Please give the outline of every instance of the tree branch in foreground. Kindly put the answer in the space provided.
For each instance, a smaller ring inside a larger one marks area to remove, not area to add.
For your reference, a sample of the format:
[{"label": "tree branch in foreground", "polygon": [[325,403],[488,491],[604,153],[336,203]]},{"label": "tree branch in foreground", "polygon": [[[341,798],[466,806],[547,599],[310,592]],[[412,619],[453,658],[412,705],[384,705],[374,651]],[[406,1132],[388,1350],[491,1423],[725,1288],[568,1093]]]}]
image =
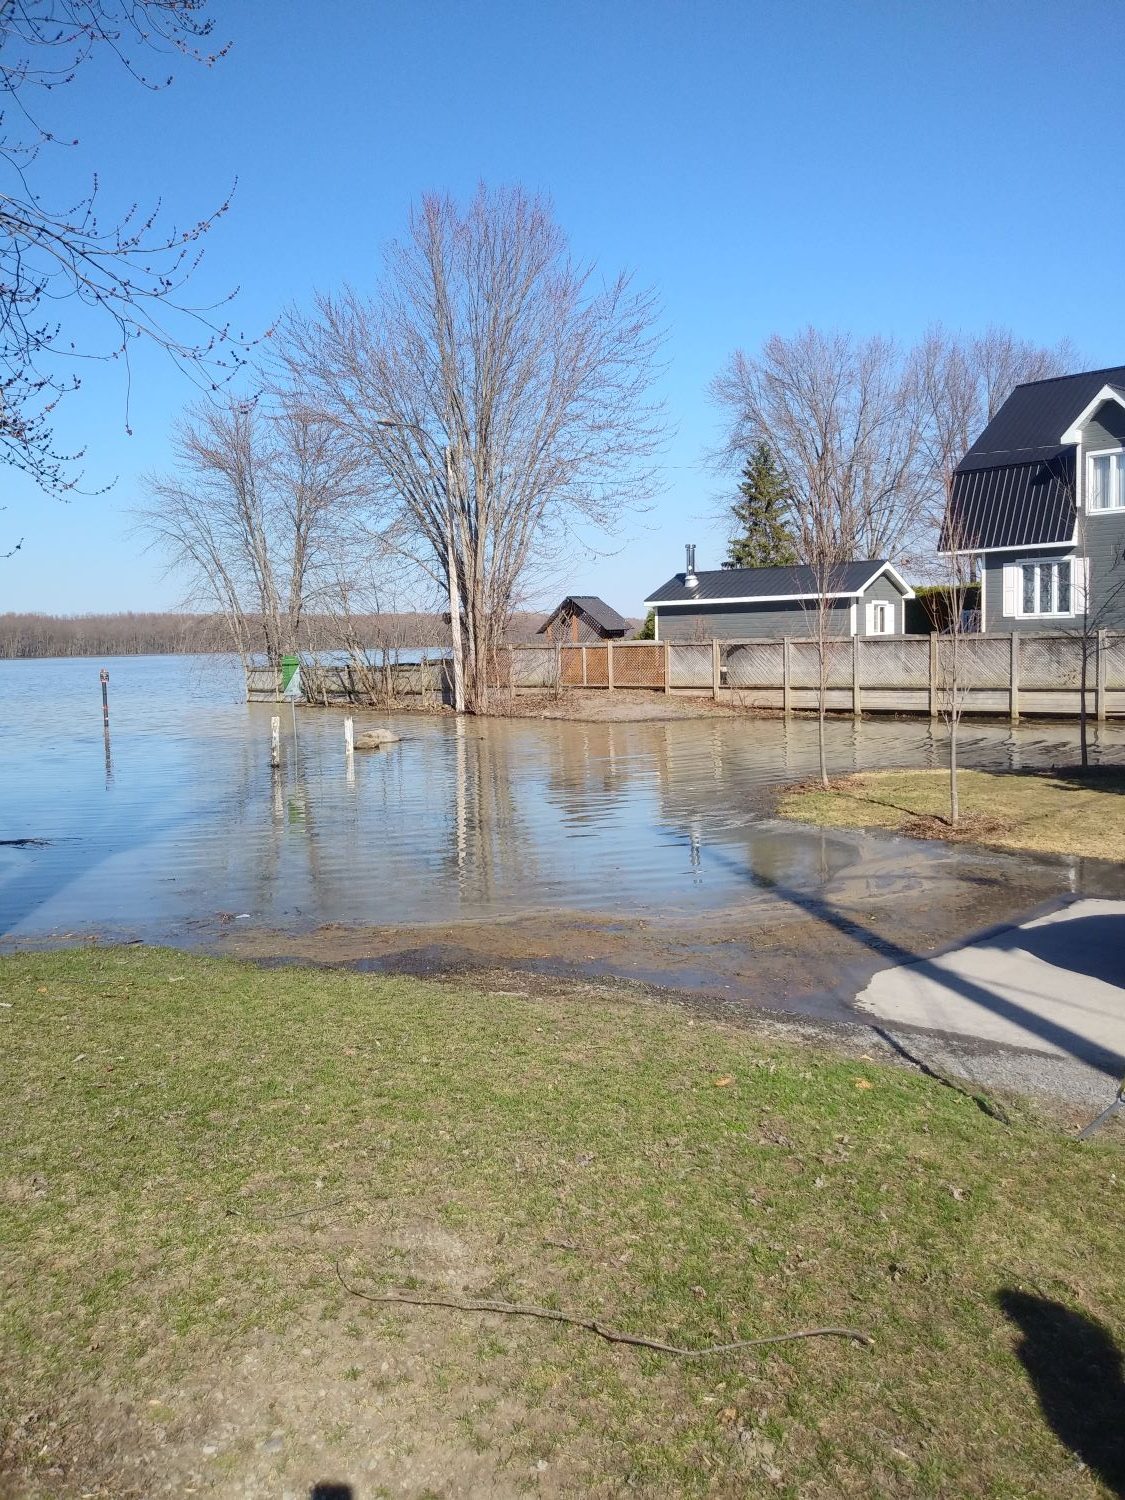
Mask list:
[{"label": "tree branch in foreground", "polygon": [[621,1343],[687,1358],[695,1358],[733,1352],[737,1350],[817,1337],[836,1337],[873,1347],[874,1339],[862,1331],[840,1327],[818,1327],[694,1349],[676,1346],[651,1338],[612,1329],[596,1320],[559,1310],[531,1305],[484,1300],[458,1300],[398,1291],[377,1294],[365,1292],[351,1286],[345,1279],[337,1261],[334,1269],[343,1288],[352,1295],[374,1303],[441,1307],[470,1312],[489,1312],[558,1322],[585,1329],[612,1343]]}]

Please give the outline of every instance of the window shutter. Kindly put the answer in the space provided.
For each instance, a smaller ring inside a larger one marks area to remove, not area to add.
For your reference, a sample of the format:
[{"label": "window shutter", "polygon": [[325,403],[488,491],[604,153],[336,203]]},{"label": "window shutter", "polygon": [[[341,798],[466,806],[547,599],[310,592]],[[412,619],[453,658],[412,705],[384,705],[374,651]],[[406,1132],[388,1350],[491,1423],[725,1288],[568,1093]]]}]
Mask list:
[{"label": "window shutter", "polygon": [[1003,615],[1007,618],[1014,618],[1018,613],[1018,606],[1020,578],[1020,569],[1018,565],[1008,564],[1003,566]]},{"label": "window shutter", "polygon": [[1072,611],[1075,616],[1082,616],[1086,614],[1089,580],[1090,562],[1089,558],[1075,558],[1072,562]]}]

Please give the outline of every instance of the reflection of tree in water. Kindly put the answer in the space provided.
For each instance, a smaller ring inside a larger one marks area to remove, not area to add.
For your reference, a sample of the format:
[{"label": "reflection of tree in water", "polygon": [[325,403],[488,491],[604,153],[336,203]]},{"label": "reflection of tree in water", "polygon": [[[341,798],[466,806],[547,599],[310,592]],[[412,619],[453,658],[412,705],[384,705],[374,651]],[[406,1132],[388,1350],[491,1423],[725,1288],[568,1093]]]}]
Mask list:
[{"label": "reflection of tree in water", "polygon": [[446,872],[457,879],[461,893],[474,901],[521,894],[533,889],[540,879],[539,844],[516,787],[526,790],[529,766],[526,753],[521,751],[519,740],[503,732],[508,726],[494,726],[486,722],[458,720],[445,740],[452,794],[441,814],[449,829],[443,860]]}]

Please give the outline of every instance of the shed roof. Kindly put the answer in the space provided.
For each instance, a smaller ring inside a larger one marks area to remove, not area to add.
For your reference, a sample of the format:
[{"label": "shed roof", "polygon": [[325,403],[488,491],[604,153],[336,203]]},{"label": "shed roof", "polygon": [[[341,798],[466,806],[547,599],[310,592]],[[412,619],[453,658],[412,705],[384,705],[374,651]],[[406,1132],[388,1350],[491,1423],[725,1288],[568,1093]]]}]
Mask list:
[{"label": "shed roof", "polygon": [[[812,600],[819,596],[816,571],[810,565],[799,564],[771,568],[706,570],[696,572],[698,587],[688,588],[685,573],[679,573],[652,593],[645,602],[646,606],[659,604],[780,602]],[[848,561],[834,569],[826,594],[830,597],[858,597],[881,573],[888,572],[905,597],[913,597],[913,592],[893,567],[885,560]]]},{"label": "shed roof", "polygon": [[567,595],[539,629],[539,633],[544,633],[550,625],[569,604],[578,609],[604,630],[627,632],[630,624],[618,612],[597,596],[589,596]]}]

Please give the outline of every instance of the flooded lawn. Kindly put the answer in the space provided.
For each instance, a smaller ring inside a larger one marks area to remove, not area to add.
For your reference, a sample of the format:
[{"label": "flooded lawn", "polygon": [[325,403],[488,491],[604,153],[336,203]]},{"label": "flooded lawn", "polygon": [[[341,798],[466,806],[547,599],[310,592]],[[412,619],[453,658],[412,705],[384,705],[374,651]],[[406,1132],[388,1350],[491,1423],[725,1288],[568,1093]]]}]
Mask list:
[{"label": "flooded lawn", "polygon": [[[1114,887],[1113,872],[1079,863],[929,846],[861,832],[805,829],[770,817],[771,788],[816,770],[816,724],[747,718],[634,723],[473,720],[358,714],[356,727],[388,723],[403,739],[389,750],[344,756],[341,714],[282,705],[282,766],[269,767],[269,705],[245,705],[235,668],[210,658],[127,658],[110,662],[111,741],[103,743],[97,660],[1,662],[0,932],[7,946],[98,935],[418,968],[496,963],[516,957],[548,969],[665,978],[671,965],[691,984],[709,978],[730,994],[764,982],[798,993],[815,987],[862,951],[918,951],[1071,890]],[[830,764],[835,772],[942,764],[941,733],[922,720],[830,724]],[[1074,727],[970,725],[963,732],[963,763],[988,768],[1047,765],[1073,757]],[[1095,753],[1107,760],[1125,756],[1125,724],[1100,729]],[[819,926],[823,973],[810,975],[802,923]]]}]

